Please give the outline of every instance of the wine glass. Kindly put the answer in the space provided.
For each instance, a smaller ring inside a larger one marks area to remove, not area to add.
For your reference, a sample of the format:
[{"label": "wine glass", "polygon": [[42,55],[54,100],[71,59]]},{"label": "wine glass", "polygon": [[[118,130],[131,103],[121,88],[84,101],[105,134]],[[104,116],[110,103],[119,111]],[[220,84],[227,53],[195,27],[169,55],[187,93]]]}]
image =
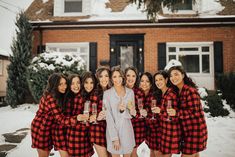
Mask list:
[{"label": "wine glass", "polygon": [[105,98],[102,102],[102,111],[106,111],[106,101]]},{"label": "wine glass", "polygon": [[130,100],[129,99],[127,107],[130,111],[133,106],[133,102],[134,101]]},{"label": "wine glass", "polygon": [[[84,115],[88,115],[89,116],[90,105],[90,101],[86,101],[84,105],[83,115],[84,113]],[[83,122],[86,123],[86,120]]]},{"label": "wine glass", "polygon": [[[169,110],[167,109],[172,109],[172,100],[167,100],[167,104],[166,109]],[[168,115],[167,121],[171,121],[173,119]]]},{"label": "wine glass", "polygon": [[[137,100],[139,112],[142,110],[143,110],[143,104],[142,99],[139,99]],[[140,117],[138,118],[144,118],[140,112]]]},{"label": "wine glass", "polygon": [[[96,118],[97,115],[97,105],[98,104],[94,103],[92,105],[92,115],[95,115]],[[96,119],[93,123],[94,124],[98,124]]]},{"label": "wine glass", "polygon": [[[156,106],[156,101],[157,100],[153,99],[151,101],[151,108],[157,107]],[[154,117],[154,113],[152,111],[152,116],[151,120],[152,120],[156,119]]]}]

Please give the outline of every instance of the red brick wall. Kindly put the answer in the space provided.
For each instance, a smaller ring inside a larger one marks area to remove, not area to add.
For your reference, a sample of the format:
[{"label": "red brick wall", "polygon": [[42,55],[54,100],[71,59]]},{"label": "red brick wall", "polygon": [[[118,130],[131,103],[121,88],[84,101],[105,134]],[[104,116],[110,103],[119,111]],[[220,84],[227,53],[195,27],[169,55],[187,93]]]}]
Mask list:
[{"label": "red brick wall", "polygon": [[[127,29],[129,28],[122,29],[118,28],[106,29],[83,29],[61,30],[43,30],[43,44],[53,42],[53,43],[60,42],[98,42],[98,64],[101,59],[109,59],[109,34],[132,34],[145,33],[144,39],[144,63],[145,71],[148,71],[152,73],[156,72],[157,56],[157,43],[160,42],[206,42],[221,41],[223,42],[224,62],[224,71],[227,72],[231,71],[235,71],[235,65],[232,63],[235,63],[235,27],[215,27],[185,28],[181,28],[174,27],[170,28],[137,28]],[[34,36],[34,54],[36,51],[36,47],[39,43],[39,38]],[[33,33],[38,36],[38,32]]]}]

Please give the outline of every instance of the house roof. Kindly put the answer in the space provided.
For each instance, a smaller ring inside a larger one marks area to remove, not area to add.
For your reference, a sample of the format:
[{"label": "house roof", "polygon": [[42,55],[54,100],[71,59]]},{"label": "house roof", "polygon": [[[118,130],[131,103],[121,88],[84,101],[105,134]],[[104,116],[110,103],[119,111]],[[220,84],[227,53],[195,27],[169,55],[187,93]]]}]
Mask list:
[{"label": "house roof", "polygon": [[[89,21],[114,21],[137,20],[147,20],[147,15],[143,12],[143,8],[138,9],[137,4],[130,4],[128,1],[130,0],[92,0],[92,4],[94,5],[91,10],[91,14],[88,16],[67,16],[65,17],[53,16],[53,6],[54,0],[34,0],[27,10],[26,9],[26,14],[30,20],[37,23],[48,22],[66,22]],[[161,19],[170,18],[170,19],[175,18],[189,18],[198,18],[219,17],[224,17],[233,15],[235,18],[235,1],[220,0],[220,3],[214,0],[208,0],[202,2],[200,10],[197,15],[181,15],[169,14],[159,15],[158,17],[161,21]]]}]

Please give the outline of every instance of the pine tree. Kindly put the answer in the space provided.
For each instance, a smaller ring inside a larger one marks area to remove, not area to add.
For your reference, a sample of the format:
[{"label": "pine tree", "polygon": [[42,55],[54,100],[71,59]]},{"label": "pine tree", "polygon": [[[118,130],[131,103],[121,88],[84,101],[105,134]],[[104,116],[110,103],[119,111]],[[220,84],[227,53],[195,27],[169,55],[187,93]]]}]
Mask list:
[{"label": "pine tree", "polygon": [[17,16],[16,18],[16,22],[15,23],[17,27],[16,32],[16,37],[13,38],[11,47],[12,53],[12,55],[10,55],[10,63],[8,67],[7,91],[6,96],[6,101],[8,105],[11,105],[11,107],[16,107],[20,104],[25,103],[26,97],[30,94],[28,85],[26,77],[27,75],[27,67],[29,66],[31,58],[32,42],[32,27],[27,18],[24,12],[20,12]]},{"label": "pine tree", "polygon": [[[162,13],[162,9],[163,7],[167,7],[169,10],[173,11],[177,11],[178,6],[183,3],[184,3],[185,0],[130,0],[131,3],[133,3],[137,4],[139,8],[143,6],[144,6],[145,10],[146,13],[147,11],[147,17],[153,21],[156,21],[157,14],[161,14]],[[193,0],[191,1],[195,3],[195,0]]]}]

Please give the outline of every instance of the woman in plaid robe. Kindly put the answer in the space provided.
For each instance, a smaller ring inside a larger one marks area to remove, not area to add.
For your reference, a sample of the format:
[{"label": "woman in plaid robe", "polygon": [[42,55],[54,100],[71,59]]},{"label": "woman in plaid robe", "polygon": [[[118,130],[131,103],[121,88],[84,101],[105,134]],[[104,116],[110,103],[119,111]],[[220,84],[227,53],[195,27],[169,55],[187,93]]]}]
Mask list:
[{"label": "woman in plaid robe", "polygon": [[111,87],[109,87],[110,83],[110,70],[106,67],[101,67],[96,70],[96,77],[98,82],[97,87],[95,90],[95,95],[98,96],[98,101],[99,99],[97,110],[98,108],[98,116],[97,118],[98,124],[94,124],[90,125],[90,140],[96,150],[98,156],[101,157],[107,157],[108,155],[107,149],[106,134],[106,123],[105,116],[106,118],[105,111],[105,107],[102,100],[103,100],[103,95],[104,91],[105,91]]},{"label": "woman in plaid robe", "polygon": [[[39,157],[42,157],[49,156],[50,151],[53,147],[53,142],[55,145],[55,140],[53,139],[57,138],[55,133],[54,131],[56,122],[58,124],[69,126],[76,125],[77,120],[77,116],[69,117],[65,117],[62,113],[62,109],[61,107],[63,103],[64,93],[65,93],[67,88],[67,84],[66,79],[62,74],[54,73],[49,77],[47,86],[45,91],[40,101],[39,108],[34,119],[33,120],[31,124],[32,149],[33,148],[37,148],[37,150]],[[66,156],[68,155],[66,151],[60,150],[59,149],[61,156]]]},{"label": "woman in plaid robe", "polygon": [[156,88],[156,94],[158,98],[158,102],[160,103],[160,108],[156,107],[152,109],[153,112],[158,114],[160,113],[159,117],[160,117],[161,134],[160,141],[160,146],[159,148],[164,157],[171,157],[173,153],[174,154],[179,154],[180,152],[180,148],[181,130],[179,120],[177,115],[178,111],[178,96],[176,91],[172,88],[168,87],[169,86],[168,81],[168,75],[166,71],[158,71],[154,76],[154,80]]},{"label": "woman in plaid robe", "polygon": [[[136,145],[131,155],[133,157],[137,157],[137,149],[140,144],[145,141],[146,135],[146,122],[144,118],[139,118],[140,116],[140,112],[138,108],[138,99],[141,99],[143,103],[144,99],[144,95],[143,91],[139,88],[138,87],[138,73],[136,68],[132,67],[128,67],[127,69],[126,67],[124,74],[125,72],[126,83],[126,87],[127,87],[133,90],[135,97],[135,108],[137,112],[137,115],[131,119],[134,131]],[[145,110],[141,111],[144,112],[147,114],[146,110],[144,111]]]},{"label": "woman in plaid robe", "polygon": [[177,87],[179,91],[179,96],[180,102],[178,115],[180,119],[181,124],[183,133],[182,140],[182,151],[183,157],[199,157],[199,152],[204,150],[206,149],[208,133],[207,135],[207,127],[205,119],[204,114],[200,100],[200,97],[198,93],[195,85],[192,81],[187,75],[181,66],[174,66],[176,67],[172,67],[169,69],[170,79],[171,83]]},{"label": "woman in plaid robe", "polygon": [[73,157],[89,157],[93,155],[94,151],[92,145],[89,141],[89,135],[88,137],[89,129],[83,122],[83,121],[87,121],[89,117],[88,116],[83,114],[84,105],[83,104],[80,92],[81,86],[81,80],[79,76],[75,74],[73,74],[68,77],[68,82],[69,88],[67,98],[67,109],[66,111],[71,115],[69,116],[78,115],[78,121],[77,125],[73,126],[67,127],[67,135],[66,139],[67,143],[67,147],[69,155]]},{"label": "woman in plaid robe", "polygon": [[[144,101],[144,107],[147,111],[148,112],[146,120],[147,129],[146,142],[148,145],[150,149],[150,156],[153,157],[157,157],[162,154],[159,151],[159,141],[161,134],[160,128],[160,124],[159,119],[157,114],[152,115],[151,106],[152,100],[154,100],[155,99],[153,91],[152,86],[153,79],[151,74],[148,72],[144,72],[140,77],[140,85],[139,83],[140,88],[144,93],[145,94]],[[152,120],[152,118],[154,115],[154,120]]]}]

